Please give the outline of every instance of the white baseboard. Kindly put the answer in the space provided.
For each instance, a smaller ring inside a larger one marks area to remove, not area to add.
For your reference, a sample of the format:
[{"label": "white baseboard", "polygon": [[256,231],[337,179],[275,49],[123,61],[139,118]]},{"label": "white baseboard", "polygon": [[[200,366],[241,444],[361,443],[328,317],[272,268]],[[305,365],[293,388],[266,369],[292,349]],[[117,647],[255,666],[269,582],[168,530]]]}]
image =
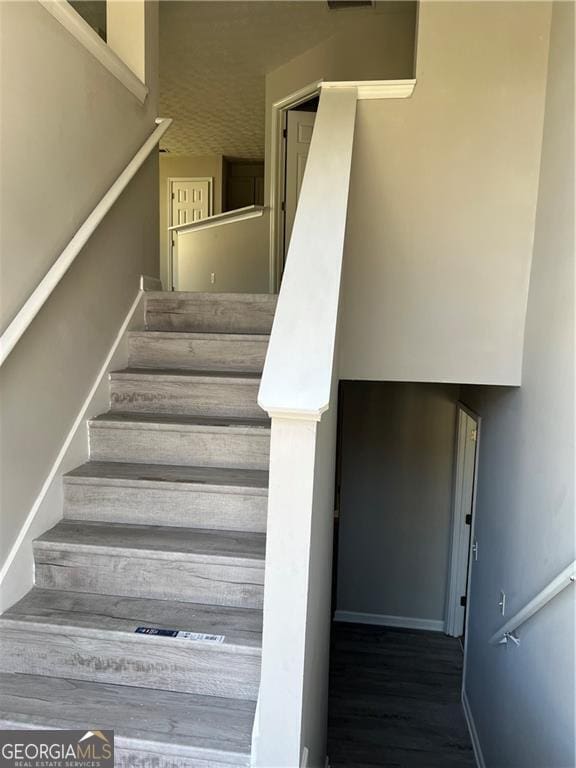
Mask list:
[{"label": "white baseboard", "polygon": [[155,277],[151,277],[146,275],[140,275],[140,291],[162,291],[162,283],[160,279]]},{"label": "white baseboard", "polygon": [[388,615],[338,610],[335,613],[334,620],[340,622],[369,624],[393,627],[424,630],[440,632],[444,632],[444,621],[420,618]]},{"label": "white baseboard", "polygon": [[464,688],[462,691],[462,704],[473,748],[475,758],[478,768],[486,768],[486,764],[483,755],[478,735],[469,702]]},{"label": "white baseboard", "polygon": [[125,367],[127,360],[127,344],[125,336],[127,330],[144,327],[144,316],[138,318],[137,311],[142,304],[143,292],[139,290],[92,385],[70,430],[67,435],[45,480],[0,571],[0,612],[6,610],[32,588],[34,579],[32,541],[59,521],[62,517],[62,475],[88,459],[87,419],[109,408],[109,388],[107,375],[113,367]]}]

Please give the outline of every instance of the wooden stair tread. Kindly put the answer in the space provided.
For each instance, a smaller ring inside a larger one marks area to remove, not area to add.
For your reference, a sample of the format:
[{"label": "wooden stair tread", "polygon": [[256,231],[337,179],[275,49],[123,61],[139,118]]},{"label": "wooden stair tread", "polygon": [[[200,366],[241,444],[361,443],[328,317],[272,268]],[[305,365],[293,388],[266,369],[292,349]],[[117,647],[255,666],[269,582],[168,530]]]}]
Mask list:
[{"label": "wooden stair tread", "polygon": [[269,434],[271,422],[269,418],[221,417],[188,417],[184,415],[109,411],[90,420],[90,425],[97,428],[102,426],[124,428],[147,426],[151,428],[172,429],[198,431],[216,431],[224,429],[245,433],[260,432]]},{"label": "wooden stair tread", "polygon": [[249,491],[256,495],[267,495],[268,472],[264,470],[149,464],[89,461],[65,475],[65,484],[90,484],[123,485],[130,483],[142,484],[150,487],[173,488],[184,488],[188,486],[200,486],[205,490]]},{"label": "wooden stair tread", "polygon": [[262,627],[262,610],[209,605],[144,598],[124,597],[33,588],[29,593],[0,617],[0,628],[21,625],[41,625],[44,631],[86,634],[100,638],[115,633],[146,643],[164,643],[183,653],[194,640],[144,635],[134,631],[139,627],[146,627],[225,636],[223,643],[211,643],[206,646],[213,650],[228,650],[232,647],[241,648],[245,652],[259,652],[261,647]]},{"label": "wooden stair tread", "polygon": [[4,728],[44,728],[85,729],[88,722],[92,728],[115,730],[115,749],[139,751],[157,757],[170,756],[202,760],[219,760],[232,766],[248,766],[255,709],[255,702],[218,697],[140,688],[24,674],[0,673],[0,725]]},{"label": "wooden stair tread", "polygon": [[265,549],[265,534],[184,528],[170,526],[128,525],[117,523],[80,522],[64,520],[34,541],[34,550],[51,549],[100,552],[105,551],[117,554],[146,553],[146,557],[161,559],[184,559],[199,562],[224,561],[228,564],[249,561],[255,565],[264,563]]},{"label": "wooden stair tread", "polygon": [[270,338],[270,333],[228,332],[207,332],[185,331],[167,331],[148,329],[128,332],[128,336],[134,338],[155,338],[161,340],[186,340],[223,341],[252,342],[257,341],[268,342]]},{"label": "wooden stair tread", "polygon": [[253,384],[259,382],[262,374],[254,372],[245,372],[222,370],[203,370],[168,368],[144,368],[130,367],[110,373],[110,380],[122,379],[151,380],[179,380],[206,381],[210,383],[221,381],[229,383],[242,382]]}]

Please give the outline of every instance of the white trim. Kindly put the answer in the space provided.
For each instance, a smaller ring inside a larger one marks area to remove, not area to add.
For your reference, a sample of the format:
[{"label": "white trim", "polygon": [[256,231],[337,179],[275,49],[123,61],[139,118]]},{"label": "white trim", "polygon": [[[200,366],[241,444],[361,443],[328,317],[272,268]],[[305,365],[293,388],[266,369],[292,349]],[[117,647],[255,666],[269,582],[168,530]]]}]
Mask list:
[{"label": "white trim", "polygon": [[152,277],[147,275],[140,275],[140,291],[162,291],[162,283],[160,279],[156,277]]},{"label": "white trim", "polygon": [[440,632],[444,632],[444,621],[431,619],[388,615],[352,611],[336,610],[334,617],[334,621],[345,623],[356,623],[412,629]]},{"label": "white trim", "polygon": [[318,422],[322,419],[322,414],[328,410],[328,403],[323,408],[316,410],[303,410],[293,409],[271,408],[267,411],[270,418],[279,419]]},{"label": "white trim", "polygon": [[567,587],[573,585],[576,580],[576,559],[565,568],[531,600],[497,631],[492,636],[489,641],[490,645],[507,644],[507,635],[511,634],[540,610],[549,602]]},{"label": "white trim", "polygon": [[365,100],[399,98],[408,98],[412,96],[416,83],[416,79],[405,79],[403,80],[387,80],[355,81],[330,81],[322,82],[322,90],[327,89],[349,88],[354,85],[357,90],[357,100]]},{"label": "white trim", "polygon": [[143,104],[149,92],[147,87],[84,19],[78,13],[66,0],[37,0],[67,31],[115,77]]},{"label": "white trim", "polygon": [[41,505],[53,481],[57,474],[75,435],[85,418],[86,412],[97,390],[107,373],[111,361],[140,303],[143,291],[139,290],[121,326],[88,394],[85,399],[77,416],[63,443],[43,485],[40,490],[0,571],[0,586],[2,585],[21,547]]},{"label": "white trim", "polygon": [[281,269],[281,261],[284,256],[281,252],[283,244],[280,237],[281,229],[281,188],[284,182],[283,161],[281,149],[282,145],[283,113],[314,97],[320,93],[322,81],[318,80],[274,102],[271,109],[270,132],[271,137],[270,148],[270,187],[269,191],[270,203],[270,242],[269,265],[269,293],[276,293],[279,288]]},{"label": "white trim", "polygon": [[480,742],[472,712],[465,690],[463,688],[461,701],[465,717],[473,748],[475,760],[478,768],[486,768],[486,764],[483,755]]},{"label": "white trim", "polygon": [[136,153],[132,159],[89,215],[33,292],[0,337],[0,366],[1,366],[85,245],[101,222],[157,144],[172,122],[171,119],[158,118],[156,128]]},{"label": "white trim", "polygon": [[190,231],[195,231],[214,227],[226,224],[262,216],[265,210],[264,206],[253,205],[213,215],[207,218],[196,221],[168,227],[169,231],[173,231],[179,234],[184,234]]}]

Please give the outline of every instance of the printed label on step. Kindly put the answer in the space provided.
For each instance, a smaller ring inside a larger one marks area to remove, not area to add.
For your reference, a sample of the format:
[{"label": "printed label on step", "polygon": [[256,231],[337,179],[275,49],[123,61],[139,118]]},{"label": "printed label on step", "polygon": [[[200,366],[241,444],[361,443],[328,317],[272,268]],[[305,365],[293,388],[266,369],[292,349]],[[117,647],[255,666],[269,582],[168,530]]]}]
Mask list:
[{"label": "printed label on step", "polygon": [[158,628],[154,627],[137,627],[135,633],[153,636],[177,638],[203,642],[218,643],[223,643],[225,639],[224,635],[209,634]]}]

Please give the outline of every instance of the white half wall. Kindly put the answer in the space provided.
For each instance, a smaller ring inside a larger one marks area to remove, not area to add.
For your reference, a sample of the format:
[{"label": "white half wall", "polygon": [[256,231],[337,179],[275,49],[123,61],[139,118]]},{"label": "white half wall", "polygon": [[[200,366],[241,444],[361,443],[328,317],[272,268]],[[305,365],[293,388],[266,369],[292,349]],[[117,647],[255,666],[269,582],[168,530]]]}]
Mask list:
[{"label": "white half wall", "polygon": [[550,4],[527,2],[422,2],[419,11],[416,87],[410,99],[359,102],[347,226],[347,240],[343,284],[341,379],[508,384],[520,384],[525,312],[533,241],[542,130],[550,16]]},{"label": "white half wall", "polygon": [[268,265],[269,261],[268,244],[269,218],[265,210],[261,216],[188,232],[178,236],[177,251],[174,268],[176,289],[182,291],[267,293],[269,288],[268,281]]}]

